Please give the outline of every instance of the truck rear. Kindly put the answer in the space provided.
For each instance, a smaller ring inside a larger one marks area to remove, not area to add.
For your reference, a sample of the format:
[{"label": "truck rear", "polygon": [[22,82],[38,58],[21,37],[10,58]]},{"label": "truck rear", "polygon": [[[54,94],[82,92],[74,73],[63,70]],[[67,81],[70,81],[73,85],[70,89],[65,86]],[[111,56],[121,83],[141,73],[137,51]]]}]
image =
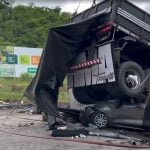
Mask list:
[{"label": "truck rear", "polygon": [[[80,119],[82,123],[88,124],[89,122],[101,128],[111,124],[117,124],[130,125],[138,127],[144,126],[150,128],[150,64],[149,60],[150,56],[150,15],[132,4],[127,0],[104,0],[104,1],[72,18],[72,23],[61,27],[55,27],[49,30],[49,32],[45,47],[43,51],[36,75],[28,87],[25,93],[26,97],[34,101],[41,111],[45,113],[48,117],[49,126],[55,124],[57,118],[62,118],[57,109],[58,94],[59,88],[62,84],[67,74],[68,86],[71,90],[75,99],[75,101],[71,100],[70,105],[72,109],[79,109],[79,104],[90,104],[93,106],[87,107],[81,112]],[[77,99],[77,108],[75,105]]]},{"label": "truck rear", "polygon": [[72,22],[75,23],[83,21],[91,18],[101,14],[102,13],[107,12],[107,15],[103,24],[98,24],[85,39],[84,44],[77,57],[74,58],[73,63],[67,76],[68,80],[68,87],[73,90],[73,94],[77,101],[82,104],[93,104],[100,101],[105,101],[116,98],[120,99],[123,101],[127,101],[131,98],[138,102],[144,102],[150,88],[149,82],[150,68],[150,64],[149,60],[150,56],[150,15],[137,7],[131,3],[127,0],[105,0],[95,6],[84,11],[72,18]]}]

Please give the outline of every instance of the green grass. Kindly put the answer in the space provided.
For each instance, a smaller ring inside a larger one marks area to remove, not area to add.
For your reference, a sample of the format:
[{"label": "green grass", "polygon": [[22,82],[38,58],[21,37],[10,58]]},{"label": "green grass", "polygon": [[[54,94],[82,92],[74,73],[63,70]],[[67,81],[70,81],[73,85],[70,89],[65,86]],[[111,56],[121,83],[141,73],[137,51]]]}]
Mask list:
[{"label": "green grass", "polygon": [[[26,88],[29,84],[32,79],[32,78],[27,75],[23,75],[19,78],[0,78],[0,101],[10,101],[12,102],[19,101],[23,94]],[[68,97],[67,82],[65,78],[64,85],[64,86],[59,89],[59,103],[67,103],[68,101]],[[25,99],[23,100],[26,102],[30,102],[29,100]]]},{"label": "green grass", "polygon": [[30,81],[26,82],[28,81],[20,81],[20,78],[0,78],[0,100],[3,101],[16,101],[20,100],[20,99],[22,96],[24,92]]},{"label": "green grass", "polygon": [[65,79],[63,83],[63,87],[60,87],[59,92],[59,98],[58,96],[59,101],[57,102],[62,103],[68,103],[69,97],[67,86],[67,79]]}]

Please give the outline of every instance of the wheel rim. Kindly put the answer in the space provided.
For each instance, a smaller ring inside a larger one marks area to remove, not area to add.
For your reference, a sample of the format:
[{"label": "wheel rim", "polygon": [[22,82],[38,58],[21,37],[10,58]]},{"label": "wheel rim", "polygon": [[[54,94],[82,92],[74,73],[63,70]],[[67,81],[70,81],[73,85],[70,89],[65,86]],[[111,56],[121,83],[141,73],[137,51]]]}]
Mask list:
[{"label": "wheel rim", "polygon": [[94,119],[95,125],[101,128],[107,126],[108,121],[106,116],[104,116],[106,115],[102,113],[98,113],[95,117]]},{"label": "wheel rim", "polygon": [[138,72],[134,70],[128,70],[125,74],[125,83],[128,88],[133,90],[138,88],[141,82],[141,80],[140,76]]}]

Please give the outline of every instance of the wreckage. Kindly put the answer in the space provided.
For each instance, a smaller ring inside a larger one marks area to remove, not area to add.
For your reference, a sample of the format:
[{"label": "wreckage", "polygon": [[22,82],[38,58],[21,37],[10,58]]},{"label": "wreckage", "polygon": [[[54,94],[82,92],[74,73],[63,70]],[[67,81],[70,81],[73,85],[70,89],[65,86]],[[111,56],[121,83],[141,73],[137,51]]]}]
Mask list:
[{"label": "wreckage", "polygon": [[[73,95],[80,104],[94,104],[94,106],[88,107],[80,114],[80,119],[83,124],[87,124],[90,122],[96,125],[100,128],[111,124],[144,127],[150,128],[150,60],[150,15],[134,5],[127,0],[105,0],[98,4],[73,17],[71,23],[61,27],[57,27],[50,29],[45,47],[43,51],[37,74],[28,87],[25,94],[31,100],[35,101],[40,110],[48,114],[57,118],[61,118],[58,112],[57,107],[58,94],[59,88],[62,84],[66,76],[68,80],[68,88],[72,90]],[[73,105],[72,108],[76,108]]]}]

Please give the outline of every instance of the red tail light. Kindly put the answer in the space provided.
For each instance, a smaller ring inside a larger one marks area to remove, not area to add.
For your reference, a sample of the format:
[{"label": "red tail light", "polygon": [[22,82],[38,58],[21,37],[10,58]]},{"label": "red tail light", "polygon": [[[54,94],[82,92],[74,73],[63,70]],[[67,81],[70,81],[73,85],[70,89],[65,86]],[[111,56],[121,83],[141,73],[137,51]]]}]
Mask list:
[{"label": "red tail light", "polygon": [[100,31],[103,33],[109,32],[111,30],[111,26],[109,26],[104,28]]},{"label": "red tail light", "polygon": [[98,30],[97,34],[95,35],[100,36],[104,34],[107,33],[111,30],[111,26],[109,25],[110,26],[106,26]]}]

